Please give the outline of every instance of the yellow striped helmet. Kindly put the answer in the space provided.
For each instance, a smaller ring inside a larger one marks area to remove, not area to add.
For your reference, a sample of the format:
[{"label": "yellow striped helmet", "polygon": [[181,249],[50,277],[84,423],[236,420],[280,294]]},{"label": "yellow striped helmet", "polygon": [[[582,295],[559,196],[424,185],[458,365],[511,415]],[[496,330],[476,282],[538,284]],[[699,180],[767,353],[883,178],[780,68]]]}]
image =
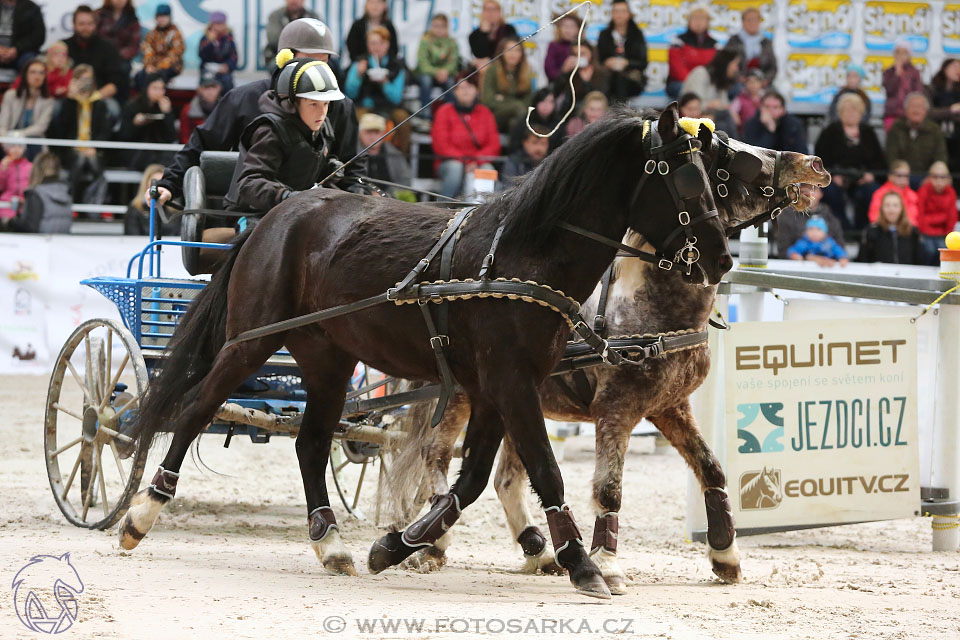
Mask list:
[{"label": "yellow striped helmet", "polygon": [[284,64],[277,82],[277,94],[281,97],[291,98],[295,97],[321,101],[332,101],[341,100],[345,97],[340,90],[335,76],[329,66],[324,62],[307,58],[295,58]]}]

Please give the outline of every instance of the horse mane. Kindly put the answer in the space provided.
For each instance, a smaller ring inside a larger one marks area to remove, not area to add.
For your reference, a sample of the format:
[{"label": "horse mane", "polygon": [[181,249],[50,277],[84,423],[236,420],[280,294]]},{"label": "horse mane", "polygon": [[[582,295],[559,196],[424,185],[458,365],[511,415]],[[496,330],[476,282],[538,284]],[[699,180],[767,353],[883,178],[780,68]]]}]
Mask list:
[{"label": "horse mane", "polygon": [[639,110],[624,106],[615,106],[604,118],[592,124],[583,132],[572,137],[553,152],[533,171],[504,192],[493,197],[485,205],[498,219],[506,221],[504,236],[529,245],[541,245],[546,242],[551,227],[571,211],[596,205],[596,188],[609,182],[611,165],[624,162],[613,152],[624,139],[640,130],[644,122],[659,117],[659,112],[650,109]]}]

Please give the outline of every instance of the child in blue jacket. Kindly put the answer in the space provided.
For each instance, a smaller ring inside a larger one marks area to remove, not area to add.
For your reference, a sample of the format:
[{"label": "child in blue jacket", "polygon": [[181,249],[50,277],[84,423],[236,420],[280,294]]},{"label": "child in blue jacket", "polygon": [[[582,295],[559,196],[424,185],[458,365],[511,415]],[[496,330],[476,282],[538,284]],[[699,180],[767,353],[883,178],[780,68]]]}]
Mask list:
[{"label": "child in blue jacket", "polygon": [[787,258],[795,260],[808,260],[816,262],[821,266],[832,266],[839,262],[840,266],[845,266],[849,261],[846,251],[832,238],[828,234],[827,225],[824,219],[819,217],[813,217],[807,222],[804,236],[795,242],[787,251]]}]

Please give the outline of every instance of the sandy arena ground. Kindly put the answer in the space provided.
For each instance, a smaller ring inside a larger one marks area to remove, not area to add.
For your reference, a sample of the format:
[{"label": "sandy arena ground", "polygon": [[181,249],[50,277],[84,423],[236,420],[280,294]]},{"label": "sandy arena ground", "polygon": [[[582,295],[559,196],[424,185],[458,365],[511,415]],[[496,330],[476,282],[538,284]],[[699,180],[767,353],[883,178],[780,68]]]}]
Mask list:
[{"label": "sandy arena ground", "polygon": [[[620,535],[620,560],[629,578],[629,594],[604,603],[576,595],[567,578],[519,575],[520,550],[511,540],[492,486],[460,520],[447,567],[439,574],[425,575],[393,569],[375,577],[366,573],[366,552],[379,533],[373,525],[346,516],[339,502],[335,505],[343,534],[361,575],[355,578],[325,576],[307,541],[304,501],[292,439],[282,438],[264,446],[237,437],[229,450],[213,437],[200,441],[203,460],[223,476],[200,470],[187,458],[176,499],[140,547],[130,553],[119,551],[114,531],[79,530],[65,521],[52,499],[43,460],[42,417],[47,381],[38,377],[0,377],[0,405],[5,409],[0,441],[0,487],[0,577],[8,590],[14,575],[33,555],[69,553],[86,589],[79,599],[80,619],[62,638],[206,638],[373,637],[571,636],[571,629],[593,637],[672,638],[960,638],[960,553],[932,554],[929,519],[860,525],[742,539],[744,584],[727,587],[714,580],[702,545],[684,542],[685,467],[677,455],[645,455],[649,441],[636,442],[628,459]],[[562,464],[568,497],[588,537],[593,526],[587,498],[592,466],[592,441],[580,438],[568,441],[566,461]],[[14,614],[12,590],[0,608],[0,638],[34,638]],[[374,483],[369,483],[362,504],[371,512]],[[395,631],[386,630],[393,619],[401,626]],[[148,462],[146,476],[151,477],[156,464]]]}]

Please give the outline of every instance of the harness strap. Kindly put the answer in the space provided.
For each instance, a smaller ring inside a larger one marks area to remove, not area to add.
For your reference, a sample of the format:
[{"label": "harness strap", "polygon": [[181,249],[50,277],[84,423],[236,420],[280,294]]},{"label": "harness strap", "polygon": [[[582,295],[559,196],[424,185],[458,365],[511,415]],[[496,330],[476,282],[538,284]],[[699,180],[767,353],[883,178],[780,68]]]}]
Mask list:
[{"label": "harness strap", "polygon": [[710,219],[719,216],[718,210],[713,209],[703,213],[695,218],[691,219],[684,225],[681,221],[681,226],[674,229],[663,242],[663,246],[668,246],[673,240],[677,236],[683,232],[689,239],[692,238],[692,226]]},{"label": "harness strap", "polygon": [[[460,234],[458,233],[453,235],[451,239],[444,247],[441,253],[440,276],[440,280],[449,280],[452,272],[452,263],[454,251]],[[448,334],[448,325],[449,303],[445,302],[440,304],[437,316],[437,325],[441,334]]]},{"label": "harness strap", "polygon": [[601,291],[594,321],[594,330],[598,335],[603,335],[606,323],[605,312],[606,307],[613,276],[614,268],[613,262],[604,274],[601,283]]},{"label": "harness strap", "polygon": [[430,338],[430,344],[435,354],[441,386],[438,402],[431,419],[431,427],[436,427],[442,419],[445,409],[454,390],[455,383],[444,352],[444,347],[449,345],[449,336],[439,334],[435,325],[427,302],[423,302],[418,305],[422,312]]},{"label": "harness strap", "polygon": [[406,288],[423,274],[429,266],[432,261],[459,229],[466,218],[476,207],[468,207],[459,211],[435,245],[431,249],[425,257],[408,273],[406,277],[393,288],[387,291],[388,299],[393,300],[395,295]]},{"label": "harness strap", "polygon": [[488,279],[488,274],[493,264],[495,257],[495,253],[506,225],[504,221],[498,227],[496,231],[487,255],[484,257],[478,277],[482,280]]},{"label": "harness strap", "polygon": [[559,227],[600,243],[617,249],[627,254],[632,257],[635,257],[656,265],[665,270],[670,270],[672,267],[672,262],[649,253],[610,239],[605,236],[590,231],[563,221],[559,221],[554,224]]},{"label": "harness strap", "polygon": [[580,409],[585,412],[589,410],[589,402],[585,401],[586,394],[581,394],[579,384],[577,385],[577,389],[575,389],[569,385],[563,377],[559,376],[553,376],[553,380],[560,388],[568,399],[577,404]]},{"label": "harness strap", "polygon": [[225,343],[222,349],[228,348],[241,342],[279,333],[322,321],[331,318],[355,312],[390,301],[389,292],[386,292],[350,303],[344,304],[285,320],[242,332]]},{"label": "harness strap", "polygon": [[[584,371],[578,369],[573,372],[572,377],[575,387],[578,399],[589,409],[593,399],[594,391]],[[557,379],[562,381],[562,378]]]}]

